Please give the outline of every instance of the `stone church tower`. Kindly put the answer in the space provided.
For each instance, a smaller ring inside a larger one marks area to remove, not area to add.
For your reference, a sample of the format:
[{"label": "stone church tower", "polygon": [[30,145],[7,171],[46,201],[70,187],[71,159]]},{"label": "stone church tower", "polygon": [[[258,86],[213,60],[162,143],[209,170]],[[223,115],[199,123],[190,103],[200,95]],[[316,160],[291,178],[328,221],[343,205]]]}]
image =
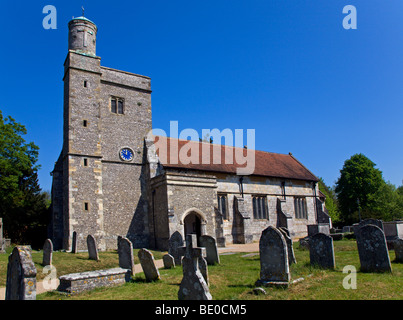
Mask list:
[{"label": "stone church tower", "polygon": [[144,147],[144,138],[152,127],[151,112],[151,85],[148,77],[101,66],[101,59],[96,53],[97,26],[85,17],[78,17],[69,21],[68,51],[64,66],[63,148],[53,171],[52,200],[52,220],[48,230],[56,248],[70,250],[73,232],[77,232],[78,250],[86,250],[86,238],[90,233],[96,238],[99,249],[104,250],[116,248],[117,236],[127,236],[135,247],[147,247],[149,235],[147,214],[148,210],[147,191],[148,172]]}]

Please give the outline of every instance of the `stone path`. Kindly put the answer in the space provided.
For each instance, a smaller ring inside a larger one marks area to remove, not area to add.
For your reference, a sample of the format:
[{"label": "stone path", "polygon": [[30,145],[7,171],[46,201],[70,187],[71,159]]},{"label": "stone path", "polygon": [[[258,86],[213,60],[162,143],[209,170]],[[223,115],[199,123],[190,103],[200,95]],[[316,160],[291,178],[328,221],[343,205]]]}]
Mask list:
[{"label": "stone path", "polygon": [[[225,253],[248,252],[259,252],[259,242],[248,244],[231,244],[224,248],[218,248],[218,253]],[[45,289],[42,282],[37,281],[37,295],[51,290],[55,290],[59,284],[58,278],[57,280],[55,288]],[[135,264],[134,270],[136,274],[142,272],[143,272],[141,264]],[[163,260],[162,259],[158,260],[155,260],[156,268],[163,268]],[[5,300],[5,287],[0,288],[0,300]]]}]

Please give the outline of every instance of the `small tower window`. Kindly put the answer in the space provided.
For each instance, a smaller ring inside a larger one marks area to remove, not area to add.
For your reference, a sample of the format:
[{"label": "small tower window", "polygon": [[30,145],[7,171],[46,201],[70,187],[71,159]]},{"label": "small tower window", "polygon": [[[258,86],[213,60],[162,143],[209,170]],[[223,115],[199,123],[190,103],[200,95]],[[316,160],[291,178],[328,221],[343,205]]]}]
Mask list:
[{"label": "small tower window", "polygon": [[124,114],[124,100],[120,98],[112,97],[111,100],[111,112],[113,113],[120,114]]},{"label": "small tower window", "polygon": [[88,160],[89,159],[85,158],[84,157],[83,162],[84,167],[87,167],[88,165]]},{"label": "small tower window", "polygon": [[87,81],[84,81],[84,87],[87,88]]},{"label": "small tower window", "polygon": [[88,202],[84,202],[84,211],[89,211],[89,203]]},{"label": "small tower window", "polygon": [[87,127],[88,123],[87,120],[83,120],[83,127]]}]

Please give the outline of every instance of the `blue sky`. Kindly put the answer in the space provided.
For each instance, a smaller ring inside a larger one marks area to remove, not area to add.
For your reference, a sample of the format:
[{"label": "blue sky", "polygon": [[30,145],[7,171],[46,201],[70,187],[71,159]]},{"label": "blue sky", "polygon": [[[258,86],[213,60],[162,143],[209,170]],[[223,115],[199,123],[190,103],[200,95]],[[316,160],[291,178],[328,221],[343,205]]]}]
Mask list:
[{"label": "blue sky", "polygon": [[[345,160],[357,153],[363,153],[372,160],[383,173],[384,178],[397,186],[403,183],[403,110],[403,18],[403,1],[399,0],[352,0],[312,1],[279,0],[131,1],[48,0],[44,1],[2,1],[0,68],[0,109],[27,127],[26,140],[35,142],[39,146],[40,184],[43,190],[51,190],[50,172],[62,148],[63,64],[67,54],[67,22],[81,15],[81,6],[85,6],[85,16],[98,25],[97,54],[102,57],[101,65],[151,77],[153,126],[169,131],[169,121],[179,121],[179,129],[194,128],[201,134],[201,129],[255,129],[257,149],[281,153],[290,152],[316,175],[322,177],[328,185],[334,185]],[[46,4],[57,8],[57,30],[45,30],[41,24],[45,16],[41,11]],[[357,10],[357,30],[343,29],[343,8],[353,4]]]}]

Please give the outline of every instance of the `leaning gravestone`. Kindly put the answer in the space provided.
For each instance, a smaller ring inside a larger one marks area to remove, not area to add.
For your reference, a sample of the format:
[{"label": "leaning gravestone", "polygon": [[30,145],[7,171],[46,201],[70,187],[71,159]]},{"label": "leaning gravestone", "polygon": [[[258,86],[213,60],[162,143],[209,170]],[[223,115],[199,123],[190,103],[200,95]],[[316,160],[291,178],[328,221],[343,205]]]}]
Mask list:
[{"label": "leaning gravestone", "polygon": [[287,245],[281,232],[274,227],[270,226],[262,232],[259,243],[260,262],[261,266],[260,274],[260,278],[256,283],[257,286],[264,286],[287,287],[289,286],[290,278]]},{"label": "leaning gravestone", "polygon": [[118,242],[118,249],[119,263],[119,267],[131,270],[131,275],[134,275],[135,271],[134,266],[133,247],[131,241],[125,237],[119,237]]},{"label": "leaning gravestone", "polygon": [[284,228],[285,227],[281,227],[277,229],[282,233],[287,245],[288,257],[288,261],[290,266],[293,263],[297,263],[294,253],[293,247],[293,243],[291,237],[290,237],[288,229]]},{"label": "leaning gravestone", "polygon": [[87,245],[88,249],[89,257],[90,260],[94,260],[99,261],[98,250],[95,239],[92,235],[88,235],[87,238]]},{"label": "leaning gravestone", "polygon": [[73,232],[72,241],[72,246],[71,253],[77,253],[77,232],[75,231]]},{"label": "leaning gravestone", "polygon": [[43,249],[43,259],[42,264],[43,266],[52,265],[53,247],[52,241],[49,239],[47,239],[44,244]]},{"label": "leaning gravestone", "polygon": [[205,247],[206,249],[206,260],[209,265],[219,264],[220,262],[216,241],[214,238],[208,235],[202,235],[199,239],[200,247]]},{"label": "leaning gravestone", "polygon": [[362,227],[356,228],[356,235],[357,245],[361,267],[361,271],[366,272],[392,272],[391,266],[386,240],[384,233],[380,228],[374,225],[369,224]]},{"label": "leaning gravestone", "polygon": [[198,267],[199,263],[199,258],[204,256],[205,248],[201,248],[197,247],[197,240],[196,235],[188,234],[186,238],[186,247],[182,247],[179,252],[184,256],[182,260],[183,272],[183,278],[181,282],[178,294],[178,300],[213,300],[211,295],[207,284],[205,280]]},{"label": "leaning gravestone", "polygon": [[395,257],[395,262],[403,262],[403,239],[396,239],[398,240],[394,240],[394,248],[396,259]]},{"label": "leaning gravestone", "polygon": [[152,253],[148,250],[144,248],[143,248],[139,250],[138,255],[141,265],[147,281],[155,281],[160,279],[160,275],[158,269],[155,265],[155,261]]},{"label": "leaning gravestone", "polygon": [[198,267],[204,279],[207,284],[208,285],[209,285],[208,268],[208,264],[205,258],[204,259],[205,254],[205,250],[201,257],[198,258]]},{"label": "leaning gravestone", "polygon": [[165,270],[166,269],[170,269],[175,267],[175,262],[173,257],[169,254],[165,254],[163,257],[163,262]]},{"label": "leaning gravestone", "polygon": [[11,253],[8,260],[6,290],[6,300],[36,300],[36,275],[37,271],[32,260],[31,250],[30,246],[18,246],[13,249],[12,255]]},{"label": "leaning gravestone", "polygon": [[175,231],[171,236],[169,240],[169,247],[168,252],[170,255],[174,257],[175,264],[177,265],[181,265],[181,257],[179,254],[179,248],[184,246],[184,243],[182,235],[177,231]]},{"label": "leaning gravestone", "polygon": [[322,233],[318,233],[310,237],[310,265],[316,265],[321,268],[328,269],[335,269],[335,259],[334,254],[333,239],[332,237]]}]

